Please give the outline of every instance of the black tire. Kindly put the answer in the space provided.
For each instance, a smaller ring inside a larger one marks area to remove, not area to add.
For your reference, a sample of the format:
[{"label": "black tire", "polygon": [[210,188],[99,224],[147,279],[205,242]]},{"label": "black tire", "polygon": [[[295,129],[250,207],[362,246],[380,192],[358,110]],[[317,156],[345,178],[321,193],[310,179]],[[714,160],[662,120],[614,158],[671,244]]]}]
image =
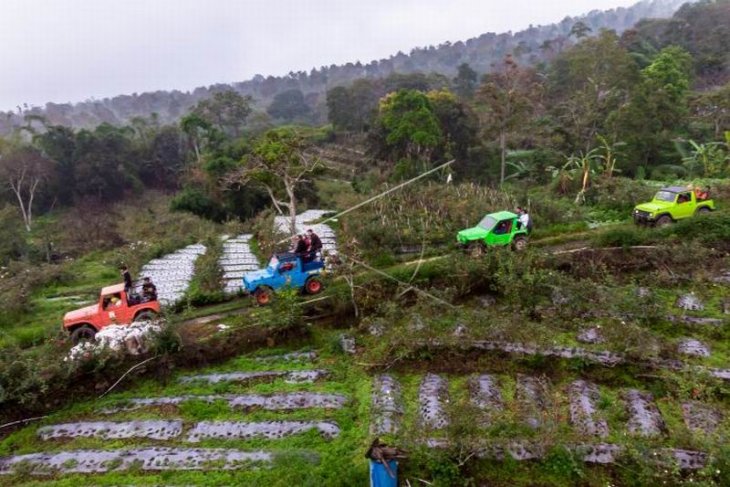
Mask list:
[{"label": "black tire", "polygon": [[256,301],[259,306],[265,306],[271,303],[273,297],[273,293],[271,289],[266,287],[258,287],[254,293],[254,297]]},{"label": "black tire", "polygon": [[88,325],[83,325],[72,330],[71,337],[72,343],[75,345],[83,341],[93,341],[96,334],[96,330],[92,327]]},{"label": "black tire", "polygon": [[157,316],[157,315],[158,314],[151,310],[143,310],[135,315],[133,322],[140,321],[150,321],[154,320]]},{"label": "black tire", "polygon": [[486,252],[486,249],[483,243],[479,242],[473,242],[468,246],[467,250],[470,256],[476,258],[480,258],[484,256]]},{"label": "black tire", "polygon": [[513,250],[518,251],[516,252],[521,252],[525,250],[527,246],[527,238],[523,236],[518,236],[513,239],[512,246]]},{"label": "black tire", "polygon": [[655,223],[657,227],[662,227],[670,224],[674,222],[673,221],[672,218],[668,215],[661,215],[661,216],[657,218],[656,223]]},{"label": "black tire", "polygon": [[304,288],[306,293],[312,295],[319,294],[322,290],[323,286],[320,280],[314,277],[310,277],[306,282]]},{"label": "black tire", "polygon": [[705,206],[698,208],[696,211],[697,214],[707,214],[711,212],[711,209],[708,207]]}]

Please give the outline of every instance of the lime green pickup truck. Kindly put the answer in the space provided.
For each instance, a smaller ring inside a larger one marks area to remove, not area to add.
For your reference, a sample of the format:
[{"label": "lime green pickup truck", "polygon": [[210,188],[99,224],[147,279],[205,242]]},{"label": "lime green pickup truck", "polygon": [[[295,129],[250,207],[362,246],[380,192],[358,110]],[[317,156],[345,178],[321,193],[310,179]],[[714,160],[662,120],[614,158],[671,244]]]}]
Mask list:
[{"label": "lime green pickup truck", "polygon": [[528,229],[520,226],[517,215],[508,211],[501,211],[487,215],[474,227],[462,230],[457,235],[457,244],[462,248],[469,251],[474,256],[480,256],[490,247],[511,245],[514,250],[521,251],[527,247]]},{"label": "lime green pickup truck", "polygon": [[666,187],[658,191],[651,202],[637,205],[634,210],[633,215],[634,222],[638,224],[662,226],[678,220],[715,210],[715,204],[706,192],[695,191],[684,187]]}]

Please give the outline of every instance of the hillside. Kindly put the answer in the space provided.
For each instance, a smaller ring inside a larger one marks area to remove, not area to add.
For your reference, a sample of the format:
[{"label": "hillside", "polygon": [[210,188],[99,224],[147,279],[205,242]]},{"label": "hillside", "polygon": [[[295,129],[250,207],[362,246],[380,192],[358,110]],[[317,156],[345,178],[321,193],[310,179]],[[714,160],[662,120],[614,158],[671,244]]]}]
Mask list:
[{"label": "hillside", "polygon": [[[0,486],[160,485],[351,486],[368,484],[367,450],[376,437],[407,452],[398,465],[399,485],[530,487],[730,486],[730,56],[730,0],[707,0],[682,6],[670,18],[638,20],[640,13],[678,4],[644,2],[630,9],[593,13],[552,26],[412,51],[372,65],[335,67],[283,79],[257,80],[179,95],[175,118],[167,110],[170,93],[145,94],[146,111],[136,112],[140,96],[79,105],[57,120],[28,117],[27,124],[0,139]],[[78,119],[95,127],[82,129],[72,114],[90,107],[106,111],[110,124],[90,112]],[[608,21],[623,33],[595,28]]]},{"label": "hillside", "polygon": [[291,72],[286,76],[256,76],[252,79],[231,85],[221,84],[197,88],[189,92],[175,91],[161,91],[120,95],[115,97],[72,104],[47,103],[45,107],[24,107],[21,113],[8,112],[0,115],[0,134],[7,134],[15,127],[25,124],[24,115],[42,115],[52,124],[80,128],[92,128],[104,122],[116,125],[126,124],[136,117],[149,118],[154,112],[162,123],[175,122],[197,103],[217,92],[233,89],[243,95],[251,96],[257,109],[263,111],[269,106],[276,95],[292,90],[300,90],[311,112],[310,121],[321,123],[326,120],[325,93],[331,88],[349,84],[359,78],[380,79],[395,73],[433,72],[452,77],[461,63],[468,63],[479,75],[488,72],[507,54],[511,53],[519,60],[528,64],[536,64],[551,58],[574,42],[570,29],[579,21],[591,29],[589,35],[595,35],[602,29],[611,29],[621,33],[642,19],[670,17],[684,0],[644,0],[631,7],[592,12],[576,17],[567,17],[557,24],[531,27],[516,33],[489,33],[463,41],[447,41],[437,46],[416,47],[408,54],[400,52],[387,58],[368,62],[354,62],[341,66],[323,66],[307,72]]}]

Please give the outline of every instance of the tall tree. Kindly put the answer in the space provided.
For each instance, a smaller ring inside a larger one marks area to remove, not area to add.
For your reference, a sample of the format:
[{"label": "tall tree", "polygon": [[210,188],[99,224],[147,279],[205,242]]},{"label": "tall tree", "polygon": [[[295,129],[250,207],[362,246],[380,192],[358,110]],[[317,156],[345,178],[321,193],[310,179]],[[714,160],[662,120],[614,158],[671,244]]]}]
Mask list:
[{"label": "tall tree", "polygon": [[509,135],[524,123],[535,110],[540,102],[542,91],[542,86],[534,70],[521,68],[508,54],[504,59],[500,69],[485,76],[483,82],[477,91],[475,98],[475,103],[482,120],[482,124],[488,136],[497,138],[500,151],[500,185],[505,181],[506,157]]},{"label": "tall tree", "polygon": [[29,233],[32,229],[34,200],[43,188],[43,184],[48,180],[52,171],[52,161],[44,156],[32,146],[15,146],[4,147],[0,154],[0,179],[12,192],[17,202],[26,229]]},{"label": "tall tree", "polygon": [[283,214],[287,208],[290,219],[290,231],[293,236],[296,232],[297,192],[304,184],[309,182],[309,178],[324,169],[324,164],[318,158],[309,156],[307,150],[310,144],[293,129],[275,129],[266,133],[256,146],[252,154],[244,158],[243,163],[239,170],[230,172],[226,177],[226,182],[229,187],[235,187],[251,183],[255,183],[264,188],[276,210],[279,214]]},{"label": "tall tree", "polygon": [[328,119],[336,130],[351,130],[354,126],[352,113],[353,111],[353,104],[350,92],[346,87],[338,86],[328,91],[326,102],[328,109]]},{"label": "tall tree", "polygon": [[76,138],[75,164],[77,184],[76,191],[78,197],[93,198],[98,202],[108,202],[118,200],[123,197],[126,191],[141,185],[139,179],[139,158],[132,141],[132,131],[128,128],[119,128],[106,124],[102,124],[93,131],[85,130],[79,131]]},{"label": "tall tree", "polygon": [[422,92],[414,90],[401,90],[391,93],[382,98],[380,102],[378,122],[374,137],[376,150],[383,156],[390,159],[399,159],[404,158],[414,161],[429,161],[432,152],[442,141],[442,133],[440,125],[428,96]]},{"label": "tall tree", "polygon": [[180,122],[180,127],[187,137],[189,145],[192,147],[196,162],[200,164],[205,141],[209,139],[209,133],[212,125],[206,120],[196,113],[192,112],[182,118]]},{"label": "tall tree", "polygon": [[478,81],[478,75],[476,71],[474,71],[468,63],[462,63],[458,68],[457,76],[453,80],[454,90],[456,94],[463,98],[468,99],[472,97]]},{"label": "tall tree", "polygon": [[604,134],[611,139],[615,139],[615,127],[610,126],[611,114],[629,102],[632,90],[639,82],[639,72],[634,60],[620,43],[618,36],[613,31],[603,31],[598,36],[584,39],[578,44],[557,57],[551,66],[548,78],[548,97],[552,106],[551,113],[556,122],[557,130],[565,139],[563,150],[571,152],[583,151],[588,152],[594,145],[598,134]]},{"label": "tall tree", "polygon": [[33,140],[35,145],[39,147],[45,155],[55,162],[53,176],[49,181],[49,192],[53,194],[63,206],[73,204],[74,195],[76,188],[76,135],[71,128],[59,125],[47,125],[45,131],[35,136]]},{"label": "tall tree", "polygon": [[723,86],[709,91],[698,93],[692,96],[690,100],[690,110],[692,119],[700,125],[704,125],[709,127],[708,136],[719,140],[723,137],[723,133],[730,130],[730,82]]},{"label": "tall tree", "polygon": [[622,132],[622,139],[626,141],[629,154],[636,163],[647,165],[656,165],[676,162],[677,156],[673,148],[672,140],[685,130],[688,117],[688,95],[690,83],[691,56],[681,48],[673,46],[664,49],[655,57],[651,64],[641,71],[641,79],[629,103],[617,115],[617,125]]},{"label": "tall tree", "polygon": [[577,40],[588,36],[592,31],[592,30],[585,22],[581,21],[577,21],[572,27],[570,31],[569,36],[574,36]]},{"label": "tall tree", "polygon": [[252,113],[251,102],[252,100],[250,96],[243,96],[232,90],[228,90],[214,93],[211,98],[200,101],[193,110],[193,113],[208,123],[208,124],[230,137],[239,137],[248,117]]},{"label": "tall tree", "polygon": [[467,104],[457,98],[454,93],[447,90],[436,90],[426,93],[440,127],[443,135],[438,152],[434,157],[446,159],[456,158],[459,162],[464,162],[468,156],[468,149],[474,145],[478,128],[478,122],[476,116]]},{"label": "tall tree", "polygon": [[298,89],[290,89],[277,94],[274,98],[271,104],[267,109],[267,113],[276,119],[288,121],[302,120],[310,114],[311,109],[306,103],[302,91]]},{"label": "tall tree", "polygon": [[139,174],[145,185],[161,188],[176,188],[182,171],[185,165],[185,152],[180,129],[176,126],[163,126],[152,134],[150,138],[138,149],[140,161]]}]

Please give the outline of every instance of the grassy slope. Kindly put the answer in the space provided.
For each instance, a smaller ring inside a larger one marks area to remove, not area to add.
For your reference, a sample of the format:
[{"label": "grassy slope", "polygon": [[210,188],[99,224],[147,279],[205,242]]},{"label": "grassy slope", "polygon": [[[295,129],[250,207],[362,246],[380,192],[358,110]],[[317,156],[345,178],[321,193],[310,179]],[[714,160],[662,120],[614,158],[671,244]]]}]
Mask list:
[{"label": "grassy slope", "polygon": [[[118,205],[111,210],[120,215],[116,231],[125,244],[114,248],[89,252],[77,258],[63,261],[60,265],[64,268],[68,277],[63,284],[48,284],[33,290],[27,310],[19,316],[0,318],[0,348],[9,345],[30,346],[57,335],[61,328],[63,313],[94,302],[102,286],[121,282],[118,266],[123,262],[127,263],[135,276],[144,263],[151,259],[176,250],[186,245],[215,237],[225,232],[223,227],[186,213],[173,213],[169,211],[169,196],[147,191],[138,201]],[[65,220],[72,217],[68,214],[45,215],[45,220],[54,221],[60,232],[64,232]],[[59,234],[56,239],[63,240],[64,236]]]}]

